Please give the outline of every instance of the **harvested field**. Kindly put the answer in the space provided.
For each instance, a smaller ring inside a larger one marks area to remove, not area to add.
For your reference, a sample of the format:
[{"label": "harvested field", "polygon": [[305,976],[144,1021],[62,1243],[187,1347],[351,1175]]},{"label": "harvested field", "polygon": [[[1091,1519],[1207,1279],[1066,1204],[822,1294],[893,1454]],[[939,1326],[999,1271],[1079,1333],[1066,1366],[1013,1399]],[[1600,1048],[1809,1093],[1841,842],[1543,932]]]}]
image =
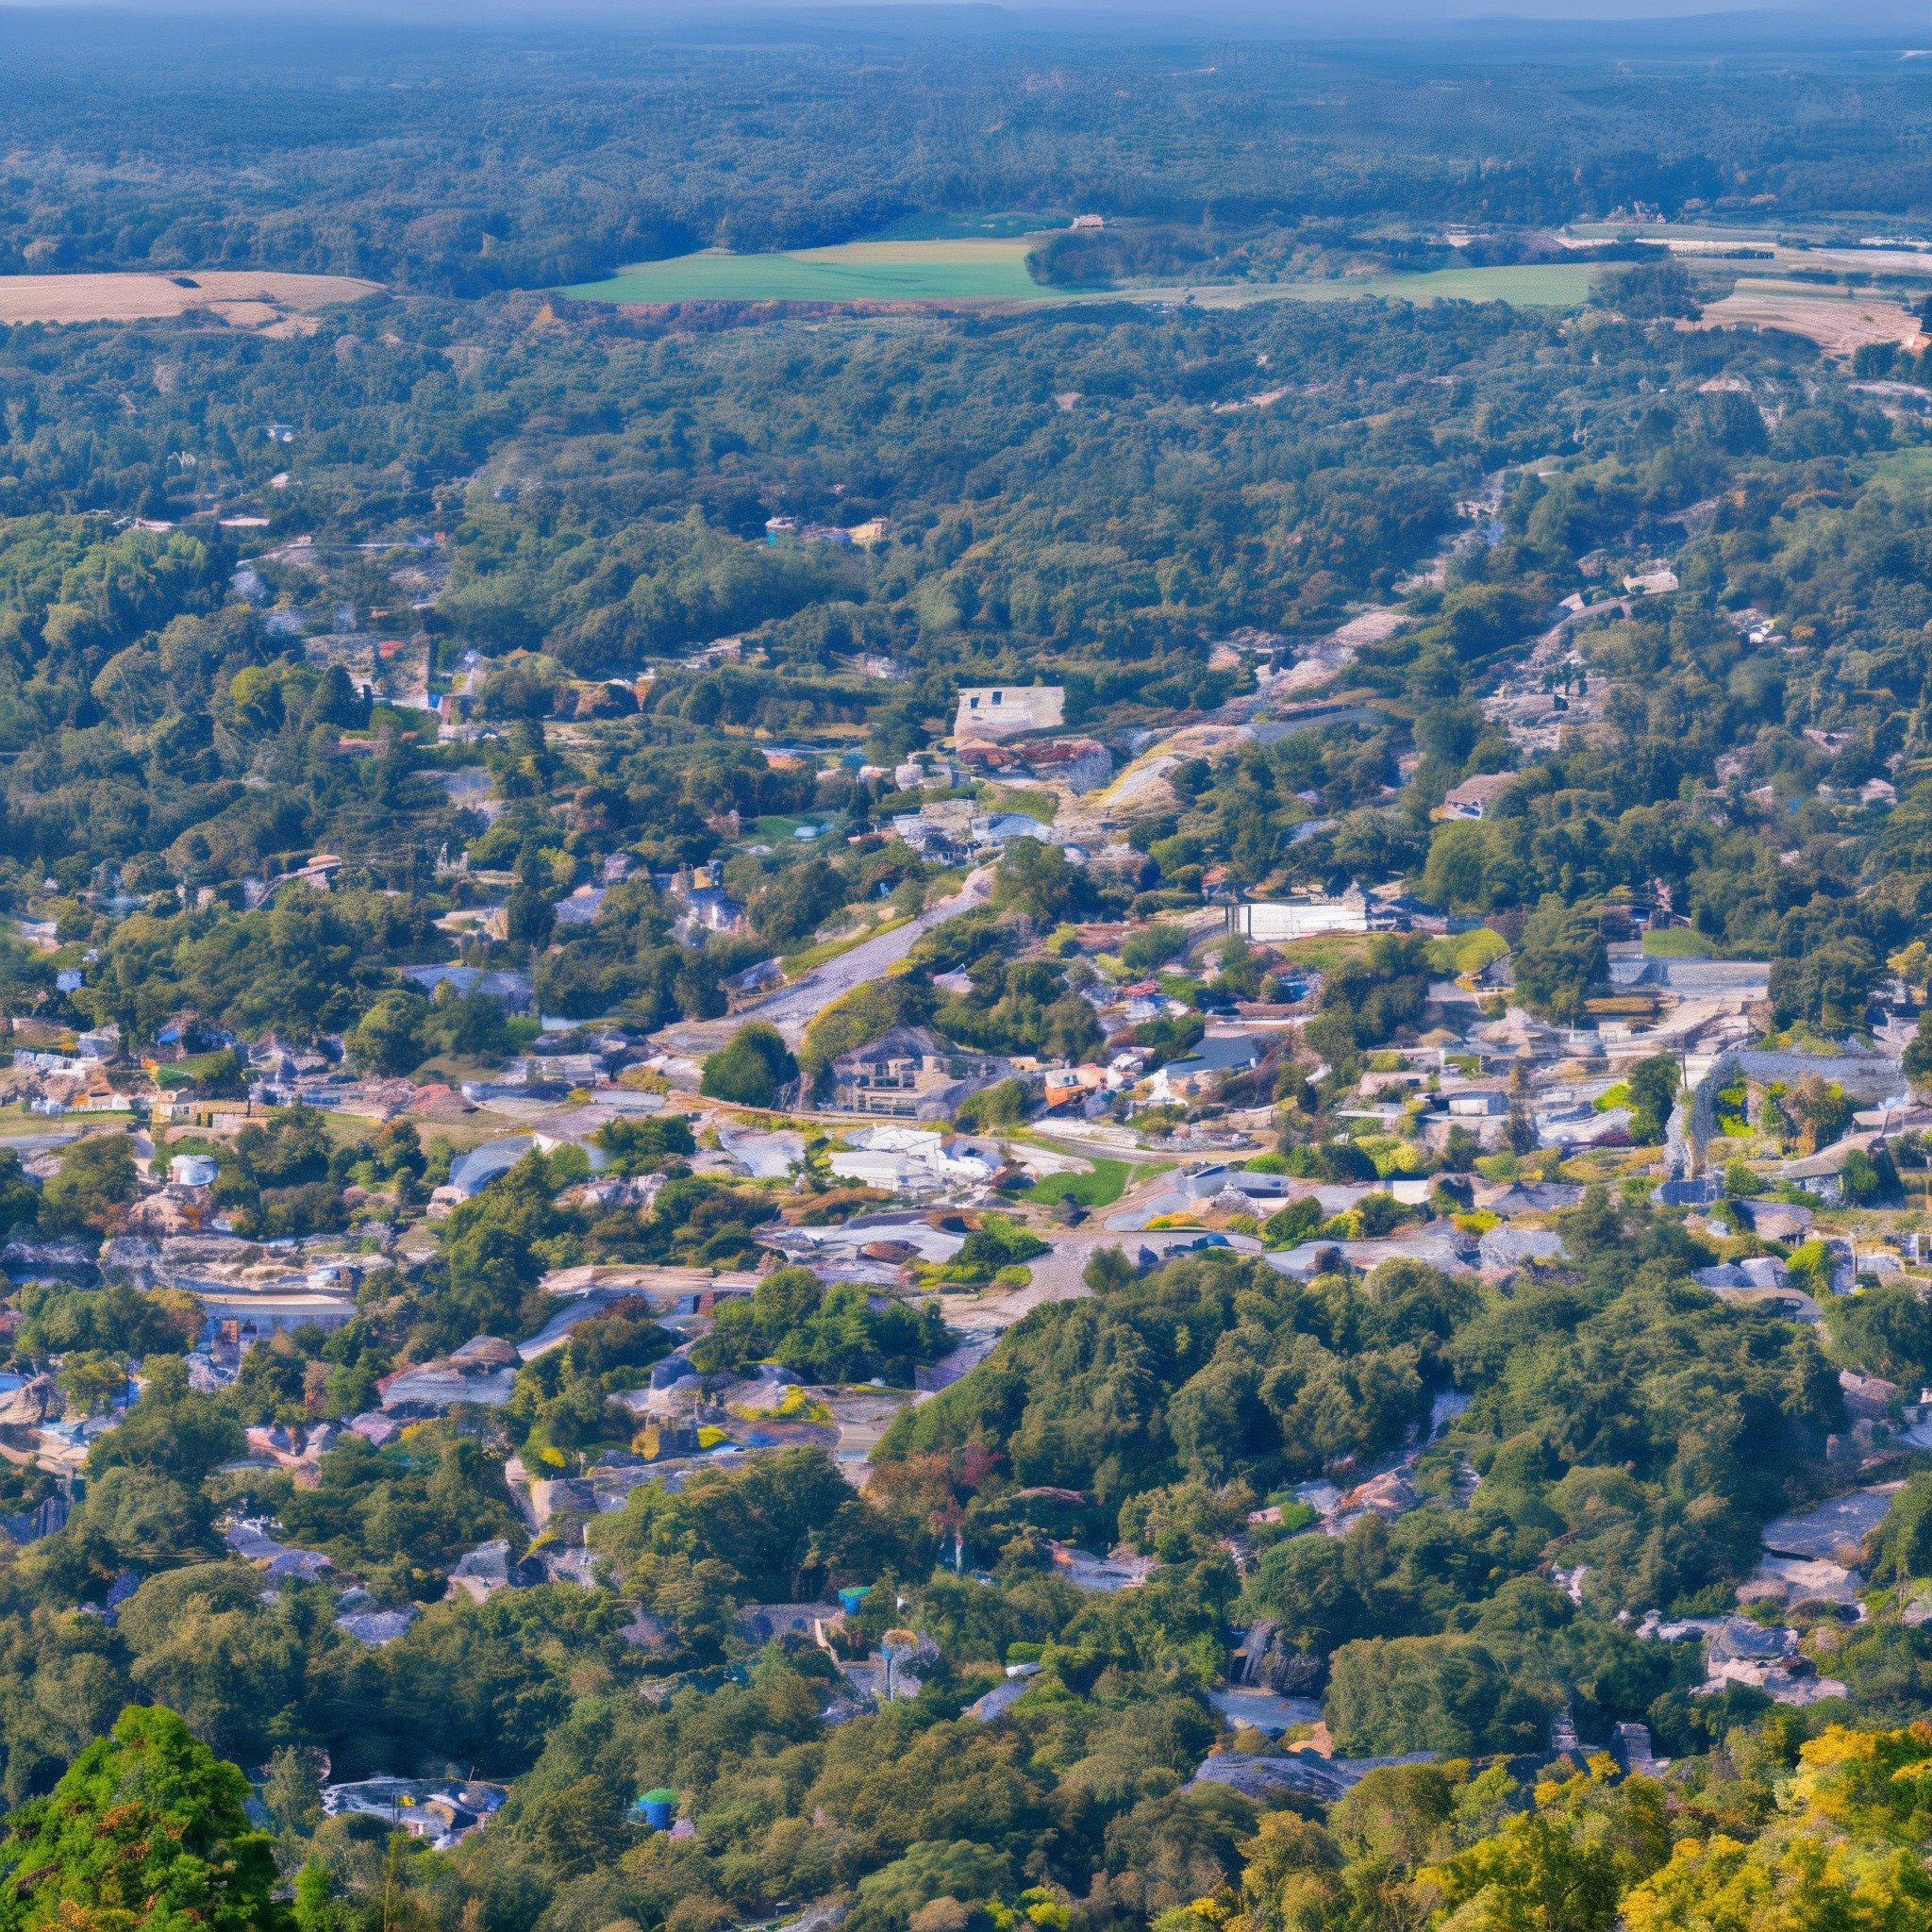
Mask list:
[{"label": "harvested field", "polygon": [[303,325],[298,318],[331,305],[359,300],[378,291],[379,284],[352,277],[247,271],[211,271],[190,274],[86,274],[0,277],[0,322],[67,324],[169,317],[193,309],[207,309],[232,326],[279,331]]},{"label": "harvested field", "polygon": [[1710,328],[1740,326],[1779,330],[1807,338],[1834,356],[1848,357],[1865,342],[1892,341],[1923,347],[1922,323],[1900,304],[1858,293],[1848,295],[1824,292],[1805,286],[1764,281],[1740,282],[1731,296],[1705,307],[1700,326]]}]

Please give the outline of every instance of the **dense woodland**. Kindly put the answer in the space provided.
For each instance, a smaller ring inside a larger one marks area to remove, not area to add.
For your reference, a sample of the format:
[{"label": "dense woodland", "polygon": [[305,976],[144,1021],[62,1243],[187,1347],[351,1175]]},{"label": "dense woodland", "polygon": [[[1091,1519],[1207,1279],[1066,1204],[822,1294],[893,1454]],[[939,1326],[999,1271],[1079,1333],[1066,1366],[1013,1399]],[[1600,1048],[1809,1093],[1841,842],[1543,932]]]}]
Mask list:
[{"label": "dense woodland", "polygon": [[813,245],[994,210],[1126,214],[1174,225],[1155,251],[1170,266],[1230,252],[1217,227],[1258,265],[1278,255],[1283,225],[1560,222],[1650,202],[1670,210],[1914,211],[1932,200],[1923,148],[1928,108],[1923,75],[1885,52],[1810,57],[1794,69],[1714,35],[1719,58],[1680,67],[1660,39],[1654,60],[1582,59],[1563,43],[1441,48],[1432,59],[1256,43],[1191,48],[912,35],[897,20],[775,49],[707,22],[687,42],[565,26],[482,42],[424,27],[339,41],[230,23],[123,23],[102,42],[76,46],[54,22],[10,20],[1,111],[18,135],[0,208],[0,273],[245,265],[357,274],[453,294],[570,284],[632,261],[721,244],[740,251]]}]

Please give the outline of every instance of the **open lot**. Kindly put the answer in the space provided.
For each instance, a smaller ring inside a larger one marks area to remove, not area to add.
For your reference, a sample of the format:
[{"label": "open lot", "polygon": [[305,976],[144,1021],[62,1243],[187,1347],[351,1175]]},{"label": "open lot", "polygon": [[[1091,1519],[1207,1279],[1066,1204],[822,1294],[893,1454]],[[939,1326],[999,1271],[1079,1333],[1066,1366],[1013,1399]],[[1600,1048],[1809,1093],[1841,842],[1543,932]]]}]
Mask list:
[{"label": "open lot", "polygon": [[125,321],[178,315],[192,308],[208,309],[235,326],[255,328],[277,325],[291,317],[375,293],[380,284],[352,277],[247,271],[213,271],[177,274],[84,274],[0,277],[0,322],[73,324],[101,321]]}]

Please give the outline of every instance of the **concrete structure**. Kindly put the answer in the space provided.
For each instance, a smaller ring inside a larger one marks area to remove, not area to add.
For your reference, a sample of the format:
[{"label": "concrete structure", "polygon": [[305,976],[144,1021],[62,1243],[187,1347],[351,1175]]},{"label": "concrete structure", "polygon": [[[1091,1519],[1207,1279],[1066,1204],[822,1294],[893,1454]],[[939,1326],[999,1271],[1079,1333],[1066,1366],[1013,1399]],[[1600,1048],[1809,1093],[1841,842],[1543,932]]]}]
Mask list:
[{"label": "concrete structure", "polygon": [[1228,929],[1262,943],[1281,943],[1326,933],[1393,930],[1396,917],[1373,907],[1358,887],[1353,887],[1337,900],[1298,900],[1246,902],[1229,908]]},{"label": "concrete structure", "polygon": [[180,1284],[201,1304],[205,1317],[203,1334],[207,1340],[225,1340],[246,1349],[275,1334],[310,1324],[329,1332],[346,1325],[357,1314],[354,1297],[310,1291],[255,1292],[240,1288],[184,1282]]},{"label": "concrete structure", "polygon": [[969,1094],[1008,1076],[1012,1070],[1004,1059],[982,1054],[948,1051],[924,1028],[894,1026],[874,1041],[837,1057],[832,1063],[834,1107],[841,1110],[908,1119],[938,1119],[949,1116]]},{"label": "concrete structure", "polygon": [[1107,784],[1113,774],[1113,758],[1106,746],[1091,739],[1077,737],[1040,741],[1015,745],[968,740],[959,744],[959,761],[972,770],[1007,782],[1035,780],[1060,784],[1078,796]]},{"label": "concrete structure", "polygon": [[452,1164],[449,1185],[462,1201],[474,1198],[495,1177],[508,1171],[533,1151],[537,1143],[532,1137],[519,1135],[484,1142],[462,1156]]},{"label": "concrete structure", "polygon": [[954,732],[958,742],[997,741],[1031,731],[1058,729],[1064,723],[1065,692],[1061,686],[1009,686],[960,689]]},{"label": "concrete structure", "polygon": [[507,971],[487,971],[475,967],[448,964],[401,968],[402,976],[433,995],[438,986],[447,983],[458,997],[479,991],[513,1012],[524,1013],[531,1009],[533,995],[532,982],[523,974]]},{"label": "concrete structure", "polygon": [[830,1154],[829,1166],[834,1176],[897,1193],[919,1194],[951,1187],[974,1187],[990,1182],[1005,1164],[996,1146],[958,1138],[949,1148],[940,1134],[895,1126],[861,1130],[852,1137],[853,1146]]},{"label": "concrete structure", "polygon": [[1485,1271],[1507,1272],[1526,1264],[1557,1262],[1568,1258],[1563,1242],[1559,1235],[1550,1230],[1499,1226],[1483,1235],[1477,1246],[1480,1264]]},{"label": "concrete structure", "polygon": [[377,1777],[358,1782],[325,1786],[321,1792],[324,1814],[331,1817],[358,1813],[377,1819],[390,1827],[427,1840],[434,1849],[446,1849],[480,1827],[508,1800],[508,1788],[474,1780],[429,1781]]}]

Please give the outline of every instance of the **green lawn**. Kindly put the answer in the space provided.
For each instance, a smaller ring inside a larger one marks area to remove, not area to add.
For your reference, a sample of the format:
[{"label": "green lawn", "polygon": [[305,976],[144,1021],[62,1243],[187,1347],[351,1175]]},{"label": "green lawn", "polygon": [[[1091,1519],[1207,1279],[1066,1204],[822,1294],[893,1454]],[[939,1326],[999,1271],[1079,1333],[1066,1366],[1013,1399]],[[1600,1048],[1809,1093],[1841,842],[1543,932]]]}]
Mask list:
[{"label": "green lawn", "polygon": [[573,286],[559,292],[577,299],[625,303],[664,303],[703,300],[814,300],[823,301],[956,299],[1040,300],[1064,299],[1032,281],[1024,263],[1030,244],[1023,239],[938,239],[934,240],[858,242],[783,254],[737,256],[715,251],[629,266],[607,281]]},{"label": "green lawn", "polygon": [[[788,846],[821,846],[835,833],[840,823],[838,815],[808,814],[796,816],[766,815],[758,818],[744,835],[744,842],[763,842],[780,850]],[[795,840],[794,835],[799,827],[808,824],[819,827],[821,837],[812,841]]]},{"label": "green lawn", "polygon": [[1656,958],[1709,958],[1713,952],[1711,941],[1690,928],[1673,928],[1648,929],[1643,934],[1642,948],[1645,956]]},{"label": "green lawn", "polygon": [[1109,1206],[1120,1198],[1137,1171],[1127,1162],[1095,1158],[1091,1172],[1081,1174],[1058,1174],[1036,1179],[1029,1188],[1014,1191],[1016,1198],[1042,1204],[1065,1198],[1091,1210]]}]

